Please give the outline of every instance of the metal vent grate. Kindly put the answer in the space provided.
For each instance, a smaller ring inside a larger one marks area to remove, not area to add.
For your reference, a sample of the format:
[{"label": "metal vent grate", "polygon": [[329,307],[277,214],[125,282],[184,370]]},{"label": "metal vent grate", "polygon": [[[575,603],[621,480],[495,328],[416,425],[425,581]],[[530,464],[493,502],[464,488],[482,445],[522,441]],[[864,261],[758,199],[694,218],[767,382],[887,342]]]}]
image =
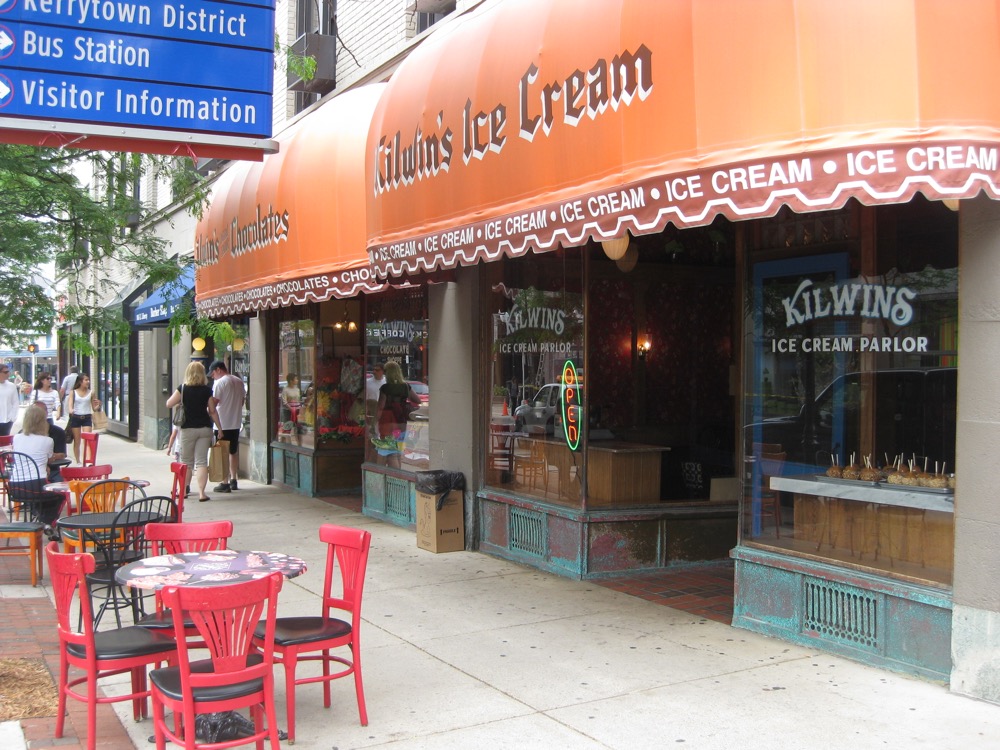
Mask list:
[{"label": "metal vent grate", "polygon": [[412,520],[410,516],[410,483],[404,480],[386,476],[385,487],[385,506],[387,515],[408,523]]},{"label": "metal vent grate", "polygon": [[806,579],[804,589],[803,630],[813,632],[823,638],[875,652],[880,650],[881,629],[880,600],[877,595],[861,589],[825,581]]},{"label": "metal vent grate", "polygon": [[515,507],[509,507],[508,536],[510,549],[540,557],[544,556],[546,548],[545,532],[546,528],[544,514]]}]

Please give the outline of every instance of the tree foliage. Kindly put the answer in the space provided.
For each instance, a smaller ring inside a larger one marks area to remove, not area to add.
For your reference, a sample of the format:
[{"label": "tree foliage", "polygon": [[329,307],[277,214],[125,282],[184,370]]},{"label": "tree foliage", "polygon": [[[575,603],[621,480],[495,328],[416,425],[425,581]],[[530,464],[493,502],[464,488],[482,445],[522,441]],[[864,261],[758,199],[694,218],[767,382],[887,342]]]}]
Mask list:
[{"label": "tree foliage", "polygon": [[[175,281],[182,269],[150,221],[155,207],[144,206],[138,189],[144,175],[153,176],[172,186],[174,202],[199,215],[206,196],[191,159],[0,144],[0,257],[0,298],[9,304],[0,305],[0,346],[22,348],[37,336],[51,331],[58,315],[61,322],[72,324],[84,334],[72,343],[83,351],[88,351],[87,332],[98,330],[116,330],[125,325],[118,310],[104,309],[123,288],[122,278],[147,279],[153,287]],[[45,278],[44,267],[55,268],[55,278]],[[58,300],[54,289],[65,289],[65,297]]]}]

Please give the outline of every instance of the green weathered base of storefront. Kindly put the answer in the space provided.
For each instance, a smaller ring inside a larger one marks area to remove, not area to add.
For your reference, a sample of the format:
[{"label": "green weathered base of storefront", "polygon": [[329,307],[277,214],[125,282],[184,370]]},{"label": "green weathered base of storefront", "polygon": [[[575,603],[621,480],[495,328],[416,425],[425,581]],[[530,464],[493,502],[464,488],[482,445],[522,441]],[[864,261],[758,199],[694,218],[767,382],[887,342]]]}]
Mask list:
[{"label": "green weathered base of storefront", "polygon": [[621,510],[585,511],[557,506],[502,493],[483,491],[477,497],[478,547],[482,552],[573,578],[586,579],[657,570],[679,564],[725,558],[735,541],[736,504],[700,502],[660,504]]},{"label": "green weathered base of storefront", "polygon": [[402,527],[415,528],[416,521],[415,488],[413,474],[384,467],[375,467],[367,465],[363,468],[364,486],[362,504],[362,514]]},{"label": "green weathered base of storefront", "polygon": [[730,553],[735,562],[734,626],[783,639],[809,648],[834,653],[874,666],[947,682],[951,669],[951,639],[952,603],[950,591],[882,577],[768,550],[739,546]]}]

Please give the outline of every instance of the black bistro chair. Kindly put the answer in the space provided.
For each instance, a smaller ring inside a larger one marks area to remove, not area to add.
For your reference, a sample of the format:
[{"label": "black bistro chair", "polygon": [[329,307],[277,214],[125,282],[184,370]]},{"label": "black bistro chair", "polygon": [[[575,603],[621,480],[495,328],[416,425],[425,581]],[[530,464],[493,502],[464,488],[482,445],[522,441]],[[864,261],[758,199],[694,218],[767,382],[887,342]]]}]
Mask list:
[{"label": "black bistro chair", "polygon": [[86,575],[93,600],[104,597],[94,616],[94,626],[98,625],[105,612],[109,609],[114,610],[117,627],[122,628],[120,610],[127,608],[132,609],[133,623],[137,623],[144,612],[141,596],[134,590],[128,591],[116,581],[115,574],[123,566],[147,557],[149,552],[149,544],[144,530],[148,523],[175,523],[177,518],[177,506],[169,496],[149,496],[135,499],[119,510],[111,526],[106,529],[85,530],[84,534],[89,546],[93,545],[96,562],[95,571]]}]

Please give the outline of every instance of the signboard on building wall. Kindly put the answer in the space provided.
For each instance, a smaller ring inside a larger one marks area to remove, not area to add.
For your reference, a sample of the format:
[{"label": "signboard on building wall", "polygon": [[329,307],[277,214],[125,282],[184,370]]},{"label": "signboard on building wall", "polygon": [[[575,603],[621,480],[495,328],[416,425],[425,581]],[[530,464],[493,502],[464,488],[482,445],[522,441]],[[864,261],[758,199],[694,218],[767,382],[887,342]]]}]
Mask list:
[{"label": "signboard on building wall", "polygon": [[0,0],[0,141],[23,142],[22,132],[39,131],[56,141],[45,145],[62,145],[59,135],[99,133],[107,139],[109,126],[122,138],[121,149],[129,151],[129,138],[172,141],[201,155],[212,155],[198,145],[221,144],[274,151],[265,141],[272,133],[271,93],[273,88],[274,0],[247,0],[239,5],[228,2],[183,3],[170,0]]}]

